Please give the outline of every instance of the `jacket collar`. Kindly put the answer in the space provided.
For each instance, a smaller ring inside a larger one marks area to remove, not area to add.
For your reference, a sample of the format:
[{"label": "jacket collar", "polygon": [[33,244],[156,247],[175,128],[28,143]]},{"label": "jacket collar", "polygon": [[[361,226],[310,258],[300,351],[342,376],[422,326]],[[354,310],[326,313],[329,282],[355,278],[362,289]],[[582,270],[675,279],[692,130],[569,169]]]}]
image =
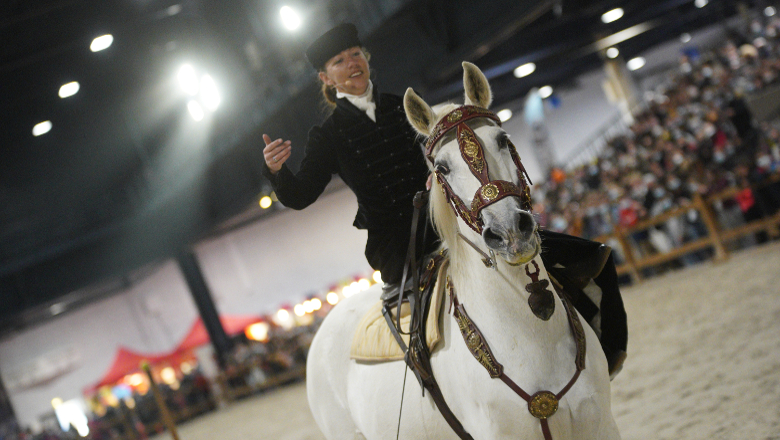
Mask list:
[{"label": "jacket collar", "polygon": [[[356,117],[364,117],[370,120],[364,111],[358,108],[354,105],[346,98],[340,98],[336,100],[336,108],[342,111],[344,111]],[[376,105],[376,111],[377,115],[380,105],[380,94],[377,87],[376,83],[373,83],[373,100]]]}]

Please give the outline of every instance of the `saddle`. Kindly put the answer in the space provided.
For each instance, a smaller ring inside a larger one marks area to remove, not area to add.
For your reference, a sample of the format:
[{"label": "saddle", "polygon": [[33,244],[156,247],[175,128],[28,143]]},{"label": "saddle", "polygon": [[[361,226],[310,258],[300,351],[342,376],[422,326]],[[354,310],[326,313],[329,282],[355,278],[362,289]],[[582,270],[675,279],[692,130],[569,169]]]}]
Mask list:
[{"label": "saddle", "polygon": [[[394,327],[398,321],[396,314],[398,291],[393,295],[384,297],[368,310],[358,325],[353,337],[350,353],[351,359],[363,362],[383,362],[401,360],[405,358],[405,353],[396,336],[400,337],[404,347],[408,347],[410,340],[410,333],[412,326],[412,308],[407,298],[411,293],[411,282],[406,290],[401,308],[400,332]],[[428,305],[424,319],[420,337],[424,340],[429,352],[433,352],[442,339],[441,326],[441,313],[446,293],[445,288],[448,259],[432,255],[424,261],[432,261],[433,266],[430,272],[426,271],[425,282],[426,293],[430,295],[430,299],[425,301]],[[389,325],[384,313],[385,307],[390,314],[390,318],[393,325]]]}]

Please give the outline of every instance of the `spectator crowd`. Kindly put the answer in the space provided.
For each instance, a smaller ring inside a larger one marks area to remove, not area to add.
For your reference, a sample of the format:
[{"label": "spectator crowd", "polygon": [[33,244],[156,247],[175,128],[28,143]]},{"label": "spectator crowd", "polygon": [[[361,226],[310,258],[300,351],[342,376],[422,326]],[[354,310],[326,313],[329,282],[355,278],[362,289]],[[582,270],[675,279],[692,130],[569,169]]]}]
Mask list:
[{"label": "spectator crowd", "polygon": [[[735,32],[718,50],[702,53],[690,49],[681,57],[678,70],[669,73],[664,83],[655,90],[645,110],[636,115],[629,132],[609,140],[595,159],[568,171],[553,168],[549,179],[536,190],[534,208],[542,225],[552,230],[589,238],[602,237],[613,232],[616,225],[628,228],[641,221],[690,202],[695,194],[705,197],[733,187],[737,192],[735,198],[715,203],[714,209],[721,228],[726,229],[772,214],[780,207],[780,185],[777,181],[780,165],[780,120],[755,122],[746,100],[780,87],[780,18],[765,21],[755,19],[744,33]],[[683,218],[673,218],[660,226],[637,232],[632,236],[639,249],[649,253],[666,252],[671,248],[706,235],[706,229],[696,211],[692,210]],[[769,239],[766,233],[743,240],[743,245]],[[697,257],[691,255],[686,261],[696,261]]]}]

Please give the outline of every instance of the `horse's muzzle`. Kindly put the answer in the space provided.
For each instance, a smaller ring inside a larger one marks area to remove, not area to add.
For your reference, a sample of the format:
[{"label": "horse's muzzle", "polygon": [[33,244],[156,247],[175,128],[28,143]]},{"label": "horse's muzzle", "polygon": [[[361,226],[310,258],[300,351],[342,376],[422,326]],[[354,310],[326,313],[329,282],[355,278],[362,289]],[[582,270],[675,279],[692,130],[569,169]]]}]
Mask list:
[{"label": "horse's muzzle", "polygon": [[[518,211],[511,222],[487,221],[483,230],[483,239],[488,248],[493,250],[510,264],[521,264],[530,261],[540,252],[540,239],[537,233],[538,225],[531,214],[525,211]],[[509,222],[509,227],[502,226]]]}]

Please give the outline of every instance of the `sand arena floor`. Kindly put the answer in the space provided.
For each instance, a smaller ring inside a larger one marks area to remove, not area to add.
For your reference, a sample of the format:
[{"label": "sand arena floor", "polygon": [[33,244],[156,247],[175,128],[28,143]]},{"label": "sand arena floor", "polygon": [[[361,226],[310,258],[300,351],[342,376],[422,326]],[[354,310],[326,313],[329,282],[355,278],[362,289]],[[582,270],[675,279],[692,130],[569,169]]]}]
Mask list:
[{"label": "sand arena floor", "polygon": [[[780,440],[780,242],[733,254],[727,262],[719,264],[708,263],[664,275],[623,290],[629,321],[629,356],[624,369],[612,383],[613,412],[625,440],[671,439]],[[228,407],[182,425],[179,432],[181,440],[245,439],[324,440],[309,412],[303,383],[297,383],[275,391],[233,403]],[[171,438],[168,433],[154,439]]]}]

